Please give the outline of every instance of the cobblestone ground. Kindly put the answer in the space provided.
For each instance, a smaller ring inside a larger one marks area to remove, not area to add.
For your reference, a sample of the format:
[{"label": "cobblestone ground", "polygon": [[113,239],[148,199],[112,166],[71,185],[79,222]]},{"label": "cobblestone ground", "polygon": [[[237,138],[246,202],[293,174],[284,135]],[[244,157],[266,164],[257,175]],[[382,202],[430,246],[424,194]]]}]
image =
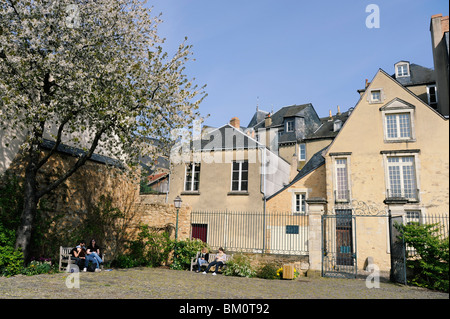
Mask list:
[{"label": "cobblestone ground", "polygon": [[185,271],[178,271],[160,268],[135,268],[131,269],[117,269],[95,273],[79,273],[79,288],[68,288],[66,281],[72,286],[75,282],[72,276],[66,273],[30,276],[0,277],[0,298],[9,299],[25,298],[30,299],[131,299],[206,299],[210,298],[219,299],[330,299],[338,298],[343,299],[449,299],[449,294],[432,291],[424,289],[383,282],[380,283],[380,288],[367,289],[365,279],[355,279],[315,278],[303,277],[292,281],[284,280],[268,280],[256,278],[244,278],[219,275],[215,276]]}]

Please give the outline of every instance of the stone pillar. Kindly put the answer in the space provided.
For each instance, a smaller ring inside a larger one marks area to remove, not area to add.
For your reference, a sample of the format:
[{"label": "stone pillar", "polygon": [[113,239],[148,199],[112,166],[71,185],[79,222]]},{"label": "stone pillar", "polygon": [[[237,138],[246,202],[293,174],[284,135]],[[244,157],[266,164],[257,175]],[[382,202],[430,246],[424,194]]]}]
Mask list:
[{"label": "stone pillar", "polygon": [[308,276],[315,275],[321,275],[322,263],[322,215],[325,213],[327,201],[323,198],[311,198],[307,200],[308,208],[309,221],[308,228],[308,237],[309,259],[309,269],[307,274]]}]

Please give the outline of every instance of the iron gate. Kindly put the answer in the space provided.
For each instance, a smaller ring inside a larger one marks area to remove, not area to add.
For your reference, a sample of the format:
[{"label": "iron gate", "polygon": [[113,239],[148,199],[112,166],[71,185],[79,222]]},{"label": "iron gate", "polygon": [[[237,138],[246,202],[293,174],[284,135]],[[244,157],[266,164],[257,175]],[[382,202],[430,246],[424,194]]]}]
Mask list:
[{"label": "iron gate", "polygon": [[391,281],[401,283],[407,285],[406,268],[406,249],[405,244],[402,238],[398,236],[399,232],[395,226],[395,224],[403,224],[403,216],[390,216],[389,220],[390,234],[391,263],[391,267],[390,278]]},{"label": "iron gate", "polygon": [[385,210],[379,209],[375,206],[362,201],[353,200],[347,203],[336,204],[329,214],[322,216],[322,276],[327,277],[333,277],[356,278],[357,274],[357,237],[356,235],[357,219],[363,217],[376,217],[387,218],[388,214]]},{"label": "iron gate", "polygon": [[352,209],[346,209],[342,210],[336,210],[336,215],[323,215],[322,218],[322,276],[327,277],[338,277],[355,278],[357,266],[356,249],[356,220],[352,213]]}]

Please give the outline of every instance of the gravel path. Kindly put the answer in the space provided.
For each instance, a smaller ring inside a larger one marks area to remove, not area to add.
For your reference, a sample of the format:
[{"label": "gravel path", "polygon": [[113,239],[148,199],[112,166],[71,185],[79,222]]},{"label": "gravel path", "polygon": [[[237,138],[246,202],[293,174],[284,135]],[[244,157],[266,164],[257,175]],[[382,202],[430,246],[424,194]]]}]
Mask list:
[{"label": "gravel path", "polygon": [[367,289],[365,280],[357,279],[315,278],[303,277],[292,281],[282,280],[267,280],[256,278],[244,278],[219,275],[215,276],[185,271],[179,271],[160,268],[135,268],[131,269],[117,269],[95,273],[79,273],[79,288],[68,288],[65,282],[72,278],[66,273],[30,276],[0,277],[0,299],[92,299],[201,299],[336,299],[449,299],[449,294],[437,292],[419,288],[381,282],[379,288]]}]

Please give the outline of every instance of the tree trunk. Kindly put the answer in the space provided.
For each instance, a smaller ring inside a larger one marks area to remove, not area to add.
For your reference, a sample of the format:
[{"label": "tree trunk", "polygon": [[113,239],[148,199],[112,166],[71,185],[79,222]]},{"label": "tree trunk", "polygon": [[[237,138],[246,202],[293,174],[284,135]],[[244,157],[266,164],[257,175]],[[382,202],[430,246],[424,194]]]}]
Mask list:
[{"label": "tree trunk", "polygon": [[24,206],[21,217],[21,223],[17,231],[15,247],[16,249],[20,248],[24,254],[24,258],[25,262],[28,262],[30,258],[30,248],[31,236],[33,224],[37,209],[37,205],[39,200],[36,195],[37,191],[36,184],[36,171],[33,164],[33,160],[30,160],[25,173],[24,194]]}]

